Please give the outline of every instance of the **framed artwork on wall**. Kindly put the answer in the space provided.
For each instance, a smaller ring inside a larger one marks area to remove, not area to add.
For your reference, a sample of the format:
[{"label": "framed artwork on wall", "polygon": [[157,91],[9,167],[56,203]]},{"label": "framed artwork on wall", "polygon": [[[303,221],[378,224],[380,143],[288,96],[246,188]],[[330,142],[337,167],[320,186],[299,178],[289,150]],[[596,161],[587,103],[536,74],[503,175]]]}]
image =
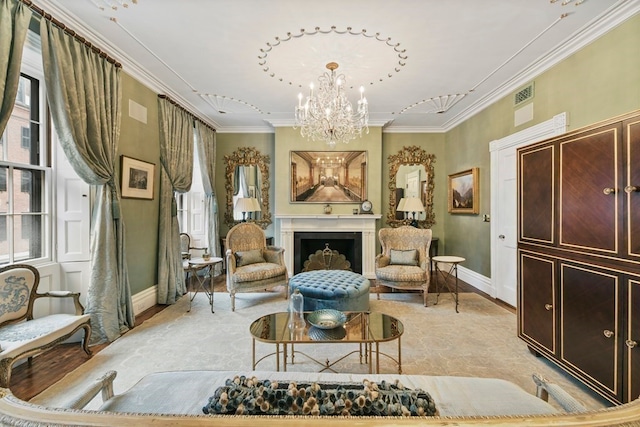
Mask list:
[{"label": "framed artwork on wall", "polygon": [[476,167],[453,174],[448,175],[448,212],[456,214],[479,214],[479,168]]},{"label": "framed artwork on wall", "polygon": [[359,203],[367,199],[367,151],[290,151],[290,202],[295,203]]},{"label": "framed artwork on wall", "polygon": [[121,192],[123,198],[130,198],[147,199],[152,200],[154,196],[154,188],[155,164],[142,161],[122,155],[121,158]]}]

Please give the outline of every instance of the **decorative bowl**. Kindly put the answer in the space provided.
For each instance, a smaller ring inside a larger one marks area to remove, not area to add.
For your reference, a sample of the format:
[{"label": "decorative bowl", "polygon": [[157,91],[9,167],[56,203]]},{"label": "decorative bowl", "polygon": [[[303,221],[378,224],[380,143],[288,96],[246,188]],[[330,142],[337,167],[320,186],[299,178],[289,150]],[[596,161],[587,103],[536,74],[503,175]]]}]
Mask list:
[{"label": "decorative bowl", "polygon": [[311,325],[317,328],[322,329],[331,329],[339,327],[344,325],[346,321],[346,315],[338,310],[330,309],[322,309],[314,311],[308,315],[307,320]]},{"label": "decorative bowl", "polygon": [[346,328],[338,327],[331,329],[320,329],[316,327],[312,326],[309,330],[308,334],[311,340],[316,341],[334,341],[343,339],[346,335]]}]

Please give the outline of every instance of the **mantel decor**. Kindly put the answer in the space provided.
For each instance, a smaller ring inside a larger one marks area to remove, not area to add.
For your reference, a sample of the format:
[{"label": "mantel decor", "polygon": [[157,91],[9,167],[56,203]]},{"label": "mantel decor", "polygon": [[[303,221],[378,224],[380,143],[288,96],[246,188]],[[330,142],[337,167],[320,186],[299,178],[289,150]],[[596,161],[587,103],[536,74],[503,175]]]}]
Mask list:
[{"label": "mantel decor", "polygon": [[400,200],[396,200],[396,188],[397,176],[399,168],[404,165],[410,166],[417,165],[423,165],[427,178],[420,186],[420,197],[424,206],[425,219],[417,220],[417,227],[422,228],[430,228],[435,222],[435,216],[433,209],[434,171],[433,164],[435,161],[435,154],[429,154],[417,146],[405,147],[396,154],[388,156],[389,172],[388,188],[390,192],[389,201],[389,209],[387,215],[387,224],[392,227],[398,227],[404,225],[411,225],[412,218],[400,219],[396,219],[396,208]]},{"label": "mantel decor", "polygon": [[154,197],[154,188],[155,164],[121,155],[121,193],[123,198],[130,198],[147,199],[152,200]]},{"label": "mantel decor", "polygon": [[242,221],[234,219],[234,206],[233,197],[235,193],[234,184],[234,175],[238,167],[243,166],[255,166],[260,175],[259,188],[249,188],[257,198],[260,206],[260,211],[256,218],[246,220],[255,223],[265,230],[272,221],[269,206],[269,191],[270,187],[269,172],[270,156],[261,154],[255,147],[240,147],[230,155],[224,156],[225,170],[226,210],[224,216],[225,223],[230,227]]},{"label": "mantel decor", "polygon": [[453,174],[448,176],[448,212],[455,214],[479,214],[479,176],[479,168],[476,167]]}]

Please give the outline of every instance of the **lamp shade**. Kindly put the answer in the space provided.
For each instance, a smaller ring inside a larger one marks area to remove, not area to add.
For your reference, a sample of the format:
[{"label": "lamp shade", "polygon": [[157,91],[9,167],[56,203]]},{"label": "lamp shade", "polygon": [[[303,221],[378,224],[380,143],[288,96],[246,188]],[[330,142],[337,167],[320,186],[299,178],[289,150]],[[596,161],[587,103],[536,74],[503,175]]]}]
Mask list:
[{"label": "lamp shade", "polygon": [[406,200],[405,198],[401,198],[396,209],[398,211],[404,211],[404,206],[406,202]]},{"label": "lamp shade", "polygon": [[410,197],[405,199],[405,202],[402,209],[400,210],[407,212],[422,212],[425,210],[420,199],[416,197]]},{"label": "lamp shade", "polygon": [[235,210],[239,212],[250,212],[255,210],[254,205],[251,199],[252,198],[238,198],[235,205]]},{"label": "lamp shade", "polygon": [[252,211],[261,211],[261,209],[260,202],[256,199],[258,198],[251,198],[252,206]]}]

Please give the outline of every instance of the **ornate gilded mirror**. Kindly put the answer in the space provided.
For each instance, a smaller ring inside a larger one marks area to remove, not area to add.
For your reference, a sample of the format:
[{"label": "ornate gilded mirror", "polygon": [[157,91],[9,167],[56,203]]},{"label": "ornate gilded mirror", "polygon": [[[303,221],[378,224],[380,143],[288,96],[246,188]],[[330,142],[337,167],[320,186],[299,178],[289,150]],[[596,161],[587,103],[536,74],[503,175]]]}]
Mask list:
[{"label": "ornate gilded mirror", "polygon": [[[405,147],[396,154],[388,156],[389,173],[388,187],[390,191],[389,208],[387,215],[387,223],[391,228],[412,223],[412,217],[405,217],[404,213],[396,211],[401,197],[405,197],[404,191],[411,191],[408,195],[420,198],[426,212],[416,215],[418,227],[423,228],[430,228],[435,222],[435,216],[433,209],[434,169],[435,155],[427,153],[417,146]],[[410,188],[406,189],[408,184]]]},{"label": "ornate gilded mirror", "polygon": [[[226,211],[224,217],[225,223],[230,227],[242,221],[242,215],[248,222],[254,222],[264,229],[272,222],[269,207],[269,190],[270,186],[269,175],[269,167],[270,159],[268,155],[263,155],[254,147],[240,147],[229,156],[224,156],[225,166]],[[238,216],[234,209],[239,199],[252,199],[257,206]]]}]

